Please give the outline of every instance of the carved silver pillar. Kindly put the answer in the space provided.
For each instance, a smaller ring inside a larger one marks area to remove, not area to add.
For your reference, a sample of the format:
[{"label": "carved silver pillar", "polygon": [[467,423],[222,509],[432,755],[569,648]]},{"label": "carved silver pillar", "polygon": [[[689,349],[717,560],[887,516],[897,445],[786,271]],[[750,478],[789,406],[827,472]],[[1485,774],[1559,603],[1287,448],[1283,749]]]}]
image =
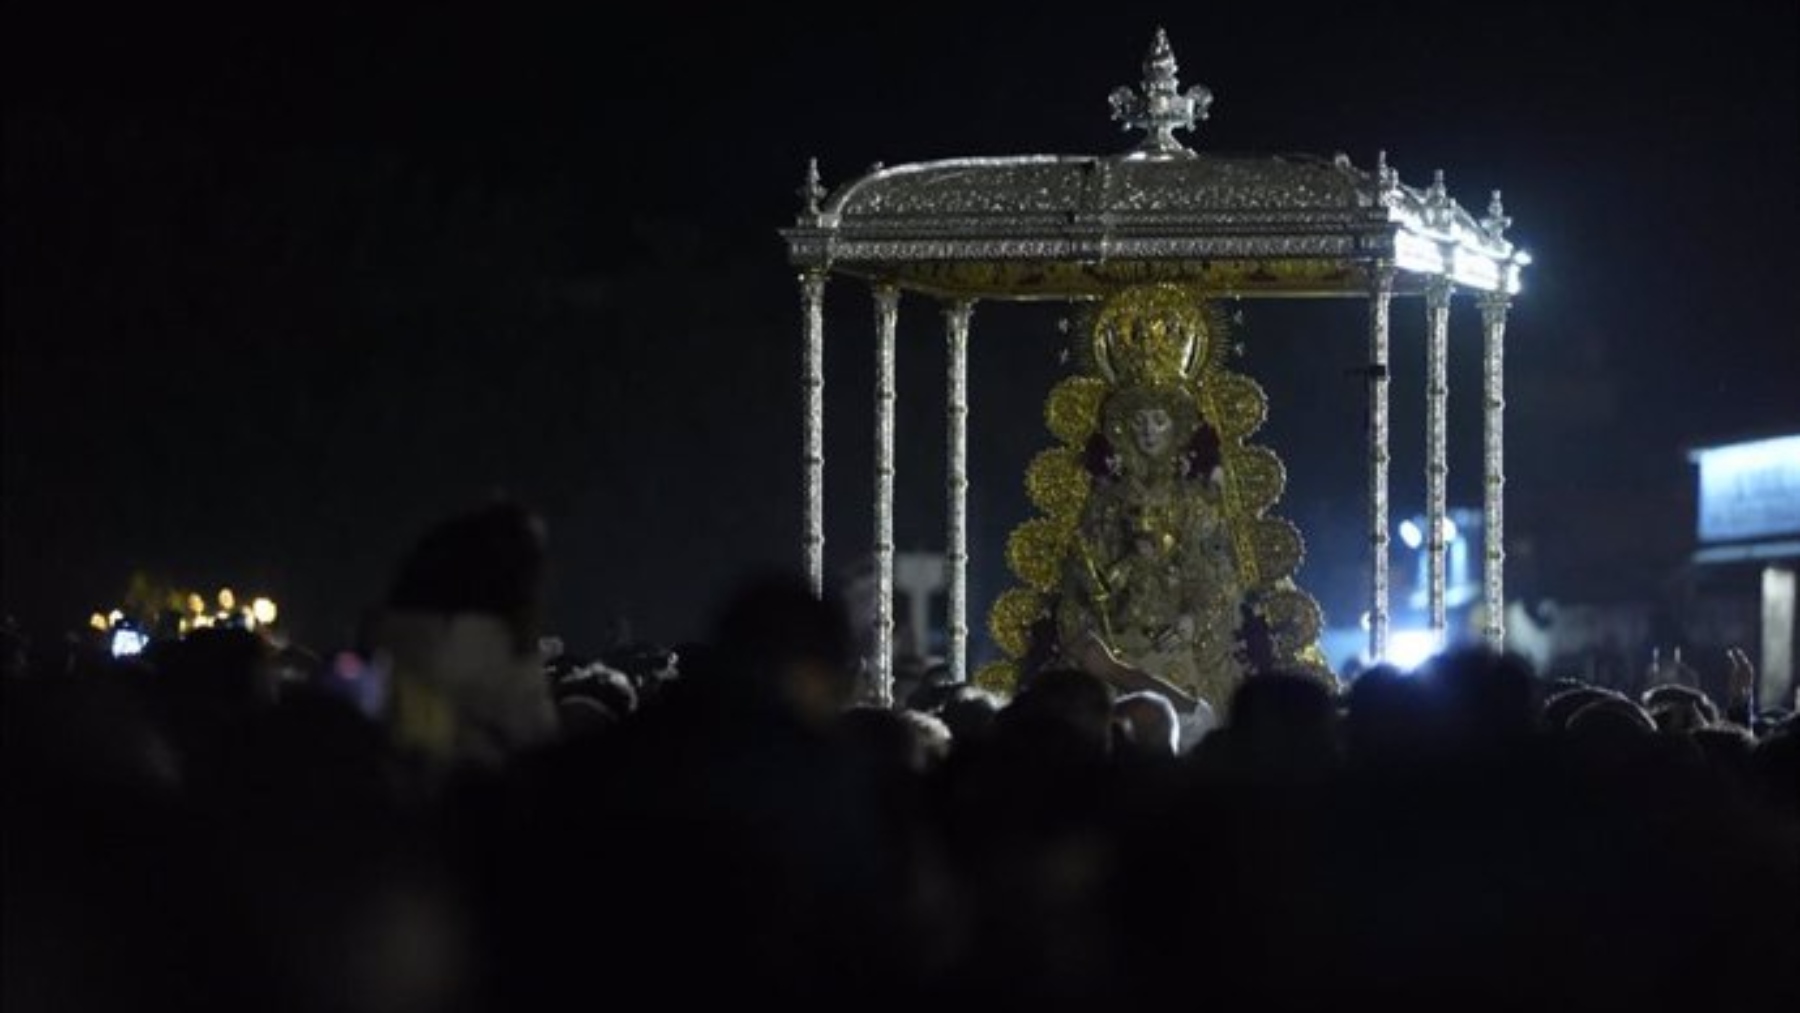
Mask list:
[{"label": "carved silver pillar", "polygon": [[883,707],[892,705],[892,685],[894,614],[894,554],[893,523],[894,501],[895,351],[899,290],[893,284],[879,284],[875,290],[877,334],[876,381],[876,470],[874,543],[876,566],[874,669],[876,702]]},{"label": "carved silver pillar", "polygon": [[1390,310],[1394,269],[1390,263],[1376,266],[1369,308],[1368,417],[1368,516],[1370,551],[1369,627],[1368,652],[1371,659],[1382,660],[1387,652],[1389,618],[1389,460]]},{"label": "carved silver pillar", "polygon": [[957,300],[945,308],[948,350],[947,392],[948,472],[948,503],[946,577],[947,591],[947,658],[950,677],[957,682],[967,681],[967,538],[966,515],[968,482],[967,471],[967,359],[969,328],[973,307],[971,300]]},{"label": "carved silver pillar", "polygon": [[804,421],[803,452],[804,490],[803,555],[805,569],[814,594],[822,594],[824,565],[823,478],[823,318],[822,305],[826,274],[818,271],[806,271],[800,276],[805,335],[803,359]]},{"label": "carved silver pillar", "polygon": [[1447,368],[1448,328],[1453,287],[1449,279],[1439,277],[1429,281],[1426,294],[1428,315],[1427,412],[1427,521],[1429,626],[1441,646],[1447,628],[1445,574],[1446,555],[1447,409]]},{"label": "carved silver pillar", "polygon": [[1484,637],[1489,647],[1497,651],[1505,648],[1505,603],[1503,577],[1505,555],[1503,503],[1504,495],[1503,440],[1504,391],[1503,385],[1504,335],[1510,299],[1504,292],[1485,293],[1480,302],[1484,332],[1484,489],[1483,512],[1484,550]]}]

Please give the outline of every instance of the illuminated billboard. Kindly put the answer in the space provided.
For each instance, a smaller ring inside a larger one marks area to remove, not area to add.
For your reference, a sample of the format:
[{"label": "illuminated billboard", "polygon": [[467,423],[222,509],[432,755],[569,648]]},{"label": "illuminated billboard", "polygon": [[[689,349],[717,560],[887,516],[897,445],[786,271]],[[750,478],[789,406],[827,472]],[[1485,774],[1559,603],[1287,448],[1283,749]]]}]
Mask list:
[{"label": "illuminated billboard", "polygon": [[1690,455],[1700,468],[1698,534],[1703,542],[1731,541],[1800,533],[1800,434],[1699,449]]}]

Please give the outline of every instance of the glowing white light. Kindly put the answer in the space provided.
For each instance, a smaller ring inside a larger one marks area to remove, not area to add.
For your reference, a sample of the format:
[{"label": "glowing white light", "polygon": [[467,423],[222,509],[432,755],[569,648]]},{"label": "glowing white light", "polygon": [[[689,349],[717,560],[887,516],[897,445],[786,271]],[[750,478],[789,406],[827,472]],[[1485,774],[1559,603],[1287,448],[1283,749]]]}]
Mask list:
[{"label": "glowing white light", "polygon": [[1438,646],[1438,635],[1429,629],[1398,629],[1390,631],[1387,648],[1386,661],[1404,670],[1415,669],[1433,656]]},{"label": "glowing white light", "polygon": [[1489,258],[1459,246],[1453,253],[1451,276],[1457,283],[1488,291],[1496,290],[1502,287],[1501,273],[1497,265]]},{"label": "glowing white light", "polygon": [[217,598],[220,609],[227,611],[235,609],[236,601],[235,594],[229,587],[221,588],[218,593]]},{"label": "glowing white light", "polygon": [[113,657],[135,656],[141,653],[149,641],[149,636],[139,631],[126,627],[113,630],[110,648]]},{"label": "glowing white light", "polygon": [[1443,272],[1445,267],[1443,256],[1436,242],[1402,230],[1395,238],[1395,265],[1401,269],[1423,273],[1438,274]]},{"label": "glowing white light", "polygon": [[257,597],[251,604],[250,608],[251,614],[258,624],[267,626],[274,623],[278,616],[278,609],[276,605],[271,599],[264,597]]},{"label": "glowing white light", "polygon": [[1522,289],[1522,269],[1533,262],[1531,256],[1523,250],[1515,250],[1512,256],[1511,262],[1506,271],[1506,293],[1511,294],[1518,294]]},{"label": "glowing white light", "polygon": [[1442,519],[1441,530],[1445,543],[1452,543],[1457,541],[1459,532],[1455,522],[1447,516]]},{"label": "glowing white light", "polygon": [[1419,525],[1410,519],[1402,521],[1399,527],[1399,533],[1404,544],[1411,549],[1418,549],[1423,542],[1423,533]]},{"label": "glowing white light", "polygon": [[109,626],[116,625],[123,621],[124,615],[121,610],[115,609],[108,614],[107,619]]}]

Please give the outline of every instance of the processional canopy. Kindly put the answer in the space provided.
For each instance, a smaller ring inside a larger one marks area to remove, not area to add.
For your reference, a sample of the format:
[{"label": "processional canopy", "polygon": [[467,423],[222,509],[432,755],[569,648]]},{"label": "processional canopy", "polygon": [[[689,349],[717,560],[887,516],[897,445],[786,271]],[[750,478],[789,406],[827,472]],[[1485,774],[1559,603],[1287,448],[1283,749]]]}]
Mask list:
[{"label": "processional canopy", "polygon": [[[817,569],[823,531],[819,503],[819,280],[830,273],[868,280],[881,292],[883,353],[878,358],[877,557],[891,558],[892,317],[900,290],[921,293],[965,308],[953,314],[952,425],[962,424],[960,342],[966,341],[967,307],[977,300],[1057,300],[1083,303],[1077,370],[1047,395],[1044,419],[1056,443],[1032,461],[1025,484],[1039,513],[1012,532],[1006,557],[1020,584],[993,602],[988,626],[1008,659],[985,668],[977,680],[1001,689],[1046,663],[1078,665],[1128,687],[1146,675],[1218,707],[1243,677],[1270,669],[1327,674],[1317,641],[1324,621],[1316,602],[1293,582],[1304,545],[1294,525],[1268,513],[1285,487],[1285,470],[1273,451],[1246,442],[1266,416],[1267,399],[1252,379],[1230,369],[1228,327],[1216,299],[1345,296],[1379,300],[1381,357],[1385,357],[1387,298],[1428,293],[1447,321],[1447,293],[1455,287],[1484,294],[1500,316],[1530,258],[1505,237],[1509,221],[1497,190],[1480,220],[1450,197],[1441,171],[1426,188],[1407,186],[1382,155],[1367,169],[1346,157],[1216,155],[1190,149],[1176,137],[1208,118],[1215,96],[1205,86],[1180,87],[1174,53],[1160,28],[1144,61],[1142,83],[1110,94],[1112,117],[1142,138],[1131,150],[1104,156],[1035,155],[948,159],[881,168],[829,190],[809,163],[798,221],[783,231],[792,261],[809,281],[809,565]],[[1370,379],[1380,389],[1381,425],[1372,429],[1371,521],[1380,555],[1372,593],[1377,645],[1386,636],[1386,368],[1383,360]],[[962,521],[961,432],[952,428],[952,667],[960,673]],[[1433,514],[1441,513],[1442,391],[1435,401]],[[1498,519],[1498,428],[1490,434],[1491,513]],[[1489,363],[1498,399],[1498,344]]]},{"label": "processional canopy", "polygon": [[827,192],[809,175],[811,194],[795,225],[783,231],[795,265],[860,276],[939,296],[999,299],[1079,299],[1100,296],[1126,283],[1176,282],[1228,296],[1366,296],[1377,265],[1392,264],[1397,294],[1417,293],[1434,276],[1477,291],[1517,292],[1527,256],[1504,237],[1508,222],[1496,191],[1484,218],[1477,219],[1449,196],[1441,173],[1424,189],[1406,185],[1382,155],[1371,169],[1358,168],[1346,157],[1217,155],[1188,149],[1173,136],[1207,118],[1214,96],[1204,87],[1179,88],[1175,55],[1159,29],[1145,63],[1139,91],[1121,87],[1110,96],[1113,118],[1145,135],[1134,150],[1107,156],[1035,155],[946,159],[879,168]]}]

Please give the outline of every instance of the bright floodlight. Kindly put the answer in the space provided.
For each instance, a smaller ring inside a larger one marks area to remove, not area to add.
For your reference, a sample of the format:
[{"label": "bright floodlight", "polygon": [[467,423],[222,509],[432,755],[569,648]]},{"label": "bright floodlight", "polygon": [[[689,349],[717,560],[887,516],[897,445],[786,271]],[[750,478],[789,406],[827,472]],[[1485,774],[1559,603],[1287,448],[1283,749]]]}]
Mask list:
[{"label": "bright floodlight", "polygon": [[274,623],[278,615],[278,609],[276,605],[271,599],[264,597],[257,597],[251,604],[251,614],[259,625],[269,625]]},{"label": "bright floodlight", "polygon": [[1402,520],[1399,528],[1400,536],[1405,545],[1411,549],[1418,549],[1423,541],[1423,533],[1419,526],[1412,519]]},{"label": "bright floodlight", "polygon": [[1397,630],[1390,631],[1387,654],[1385,660],[1398,668],[1409,671],[1423,664],[1434,654],[1437,648],[1437,636],[1433,631],[1426,629]]},{"label": "bright floodlight", "polygon": [[221,588],[217,596],[220,609],[226,611],[231,611],[235,609],[236,605],[236,600],[234,592],[228,588]]}]

